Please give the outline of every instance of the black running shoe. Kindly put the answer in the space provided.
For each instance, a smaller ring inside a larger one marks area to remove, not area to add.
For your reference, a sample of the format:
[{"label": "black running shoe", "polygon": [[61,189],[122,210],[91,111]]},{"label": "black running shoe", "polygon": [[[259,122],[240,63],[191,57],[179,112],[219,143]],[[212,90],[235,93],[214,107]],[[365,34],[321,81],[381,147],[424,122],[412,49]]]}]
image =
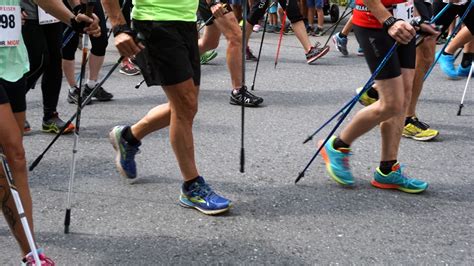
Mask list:
[{"label": "black running shoe", "polygon": [[[263,98],[257,96],[251,93],[246,89],[245,90],[245,96],[243,100],[244,100],[244,106],[249,107],[258,107],[264,101]],[[242,99],[243,95],[240,90],[235,94],[233,90],[230,96],[230,104],[237,105],[241,105],[242,103]]]},{"label": "black running shoe", "polygon": [[[67,102],[68,102],[72,104],[76,104],[77,106],[78,101],[78,97],[80,93],[80,89],[76,86],[75,86],[73,92],[71,92],[70,88],[68,91]],[[86,97],[86,95],[83,95],[82,99],[83,101]],[[91,104],[92,102],[90,101],[86,104]]]},{"label": "black running shoe", "polygon": [[[93,96],[93,98],[95,98],[99,101],[109,101],[113,98],[113,94],[110,93],[106,91],[105,90],[103,87],[99,87]],[[85,95],[89,95],[93,90],[93,88],[90,88],[86,83],[84,93]]]},{"label": "black running shoe", "polygon": [[248,46],[246,49],[246,60],[251,61],[256,61],[259,59],[255,56],[254,56],[252,52]]},{"label": "black running shoe", "polygon": [[318,41],[313,48],[312,46],[310,50],[306,55],[307,63],[310,64],[311,64],[329,52],[329,46],[327,45],[321,48],[320,45],[321,45]]}]

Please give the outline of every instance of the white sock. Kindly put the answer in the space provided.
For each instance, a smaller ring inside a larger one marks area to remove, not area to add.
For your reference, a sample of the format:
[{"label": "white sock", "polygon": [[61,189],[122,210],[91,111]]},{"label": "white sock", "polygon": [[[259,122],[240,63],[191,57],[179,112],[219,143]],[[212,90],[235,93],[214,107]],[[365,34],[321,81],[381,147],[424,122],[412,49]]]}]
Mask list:
[{"label": "white sock", "polygon": [[94,88],[96,86],[97,82],[96,80],[92,80],[88,79],[87,82],[87,86],[90,88]]},{"label": "white sock", "polygon": [[69,90],[72,94],[76,89],[76,85],[72,86],[70,86]]}]

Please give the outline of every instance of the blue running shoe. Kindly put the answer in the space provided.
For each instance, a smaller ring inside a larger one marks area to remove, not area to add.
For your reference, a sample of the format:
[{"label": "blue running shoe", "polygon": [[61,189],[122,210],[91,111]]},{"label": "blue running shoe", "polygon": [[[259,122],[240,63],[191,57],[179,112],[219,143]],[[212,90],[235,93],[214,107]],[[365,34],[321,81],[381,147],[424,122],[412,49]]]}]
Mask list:
[{"label": "blue running shoe", "polygon": [[[349,157],[351,154],[349,148],[339,149],[337,150],[333,148],[333,143],[337,136],[332,136],[329,140],[321,150],[321,154],[325,162],[327,171],[331,177],[333,179],[340,184],[345,185],[354,185],[354,178],[350,170],[349,161]],[[323,143],[322,139],[319,143],[319,147]]]},{"label": "blue running shoe", "polygon": [[109,139],[112,145],[116,152],[116,160],[115,160],[117,168],[122,175],[127,178],[130,183],[132,184],[137,181],[137,173],[135,160],[135,156],[139,151],[140,142],[138,145],[130,145],[127,141],[122,138],[122,133],[126,126],[115,126],[109,134]]},{"label": "blue running shoe", "polygon": [[472,65],[465,68],[461,66],[463,65],[459,65],[457,69],[457,76],[460,77],[468,77],[470,72],[471,68]]},{"label": "blue running shoe", "polygon": [[219,214],[225,212],[231,208],[232,204],[230,200],[223,197],[215,193],[202,177],[198,177],[198,180],[189,187],[187,191],[183,188],[181,190],[181,194],[179,200],[181,206],[188,208],[194,208],[205,214],[210,215],[214,215]]},{"label": "blue running shoe", "polygon": [[347,37],[343,38],[340,37],[339,32],[332,36],[332,39],[337,50],[343,54],[345,56],[349,55],[348,54],[347,45],[348,41]]},{"label": "blue running shoe", "polygon": [[[442,53],[438,61],[440,65],[440,67],[443,73],[445,73],[448,77],[450,79],[454,79],[452,80],[459,79],[457,72],[454,66],[454,63],[455,59],[454,55],[444,55]],[[438,52],[437,55],[438,57],[438,54],[441,52]]]},{"label": "blue running shoe", "polygon": [[413,178],[407,178],[402,172],[402,168],[398,162],[392,166],[392,170],[389,174],[385,175],[381,172],[379,168],[377,168],[374,174],[374,180],[370,183],[375,187],[383,189],[397,189],[404,192],[409,193],[420,193],[426,190],[428,186],[426,182]]}]

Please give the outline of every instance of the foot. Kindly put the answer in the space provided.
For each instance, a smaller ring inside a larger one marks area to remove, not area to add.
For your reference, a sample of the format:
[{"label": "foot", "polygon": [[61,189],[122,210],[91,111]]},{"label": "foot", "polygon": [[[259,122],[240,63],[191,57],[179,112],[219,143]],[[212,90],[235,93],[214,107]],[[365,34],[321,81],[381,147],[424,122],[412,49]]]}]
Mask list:
[{"label": "foot", "polygon": [[328,45],[327,45],[324,47],[320,48],[320,44],[321,45],[318,41],[313,48],[312,46],[306,55],[306,59],[308,64],[312,64],[318,59],[322,57],[329,52],[330,49]]},{"label": "foot", "polygon": [[313,34],[315,36],[319,36],[317,37],[322,36],[324,35],[324,29],[320,27],[316,27]]},{"label": "foot", "polygon": [[246,89],[245,90],[245,96],[243,99],[243,95],[239,89],[238,91],[234,90],[232,91],[230,97],[230,104],[237,105],[242,105],[242,99],[244,103],[244,106],[249,107],[258,107],[264,101],[263,98],[257,96],[251,93]]},{"label": "foot", "polygon": [[[42,125],[42,131],[46,133],[49,133],[58,134],[61,130],[63,128],[66,126],[66,122],[65,122],[60,118],[59,117],[57,112],[54,112],[51,118],[47,119],[48,120],[43,120]],[[75,130],[75,126],[71,123],[65,128],[63,134],[67,134],[71,133]]]},{"label": "foot", "polygon": [[459,65],[457,69],[457,76],[460,77],[468,77],[471,69],[472,64],[467,67],[462,67],[462,65]]},{"label": "foot", "polygon": [[403,130],[402,135],[407,138],[411,138],[418,141],[427,141],[433,139],[439,135],[439,133],[437,130],[431,129],[430,130],[429,125],[418,120],[419,119],[415,116],[414,116],[410,118],[410,122],[409,123],[405,125]]},{"label": "foot", "polygon": [[[99,101],[108,101],[112,100],[113,96],[114,95],[106,91],[103,87],[99,87],[93,96],[93,98],[97,99]],[[92,92],[94,88],[91,88],[86,84],[84,88],[84,94],[86,97]]]},{"label": "foot", "polygon": [[426,190],[428,186],[426,182],[413,178],[409,178],[403,174],[399,163],[396,163],[392,168],[392,172],[386,175],[381,172],[379,168],[377,168],[374,174],[374,180],[370,183],[375,187],[383,189],[397,189],[404,192],[409,193],[420,193]]},{"label": "foot", "polygon": [[[342,185],[354,185],[354,178],[350,170],[349,161],[349,156],[351,156],[351,148],[346,148],[334,149],[333,144],[336,138],[337,137],[333,136],[329,140],[321,150],[321,154],[325,162],[326,168],[328,173],[333,180]],[[318,146],[321,146],[323,141],[322,140],[318,142]]]},{"label": "foot", "polygon": [[139,75],[140,73],[140,71],[138,67],[129,60],[127,60],[123,62],[121,67],[119,71],[119,73],[129,76]]},{"label": "foot", "polygon": [[357,56],[364,56],[364,52],[363,48],[359,47],[357,51]]},{"label": "foot", "polygon": [[122,137],[122,133],[126,126],[115,126],[109,134],[109,140],[113,147],[116,152],[116,156],[115,160],[116,166],[120,173],[132,184],[137,181],[137,172],[136,167],[135,156],[139,151],[139,147],[141,143],[135,146],[130,144]]},{"label": "foot", "polygon": [[257,33],[261,30],[261,26],[258,24],[257,24],[253,26],[253,31]]},{"label": "foot", "polygon": [[287,24],[289,25],[285,27],[284,34],[287,35],[294,35],[294,32],[290,24]]},{"label": "foot", "polygon": [[25,121],[23,134],[27,134],[31,132],[31,127],[28,121],[26,119]]},{"label": "foot", "polygon": [[253,55],[252,51],[248,46],[246,49],[246,60],[251,61],[257,61],[258,59],[257,57]]},{"label": "foot", "polygon": [[[43,251],[42,249],[38,249],[37,252],[38,252],[38,256],[41,262],[41,266],[54,266],[55,264],[51,259],[44,255]],[[35,261],[32,253],[31,252],[25,256],[22,260],[22,261],[21,265],[30,266],[36,266]]]},{"label": "foot", "polygon": [[212,60],[217,57],[218,53],[214,50],[210,50],[203,53],[200,57],[200,64],[202,65],[206,64]]},{"label": "foot", "polygon": [[347,37],[342,38],[341,36],[340,38],[339,32],[332,36],[332,39],[337,50],[343,54],[345,56],[349,55],[348,54],[347,45],[348,41]]},{"label": "foot", "polygon": [[[72,104],[78,104],[78,98],[81,91],[76,85],[73,90],[69,89],[68,91],[67,102],[71,103]],[[84,101],[86,97],[85,93],[84,95],[83,93],[82,101]],[[88,105],[92,103],[92,102],[90,99],[86,104]]]},{"label": "foot", "polygon": [[[374,98],[369,96],[366,90],[360,97],[358,101],[359,101],[359,103],[365,106],[368,106],[374,103],[378,100],[378,98]],[[356,92],[358,95],[363,88],[364,87],[360,87],[356,89]],[[372,86],[369,90],[373,89]]]},{"label": "foot", "polygon": [[[454,65],[455,58],[454,55],[447,55],[441,54],[438,61],[441,69],[443,73],[444,73],[449,77],[447,78],[452,79],[454,80],[459,79],[456,69]],[[437,56],[439,53],[438,51]]]},{"label": "foot", "polygon": [[208,184],[204,180],[202,177],[198,177],[198,180],[191,184],[187,191],[183,187],[181,190],[181,194],[179,200],[181,206],[188,208],[194,208],[203,213],[209,215],[214,215],[222,213],[227,211],[231,208],[232,204],[230,200],[223,197],[214,192]]}]

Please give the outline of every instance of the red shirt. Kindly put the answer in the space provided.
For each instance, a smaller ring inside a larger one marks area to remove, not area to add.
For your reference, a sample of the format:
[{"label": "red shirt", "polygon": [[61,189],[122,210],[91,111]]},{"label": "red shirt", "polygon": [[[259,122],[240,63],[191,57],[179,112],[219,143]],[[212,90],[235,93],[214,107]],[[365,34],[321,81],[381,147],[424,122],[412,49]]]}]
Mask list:
[{"label": "red shirt", "polygon": [[[353,16],[352,20],[353,24],[361,27],[370,28],[382,28],[382,24],[378,21],[376,17],[372,15],[372,14],[367,8],[364,4],[363,0],[357,0],[355,1],[356,5],[356,9],[355,7],[353,11]],[[390,7],[393,5],[406,2],[406,0],[381,0],[382,4],[386,7]]]}]

